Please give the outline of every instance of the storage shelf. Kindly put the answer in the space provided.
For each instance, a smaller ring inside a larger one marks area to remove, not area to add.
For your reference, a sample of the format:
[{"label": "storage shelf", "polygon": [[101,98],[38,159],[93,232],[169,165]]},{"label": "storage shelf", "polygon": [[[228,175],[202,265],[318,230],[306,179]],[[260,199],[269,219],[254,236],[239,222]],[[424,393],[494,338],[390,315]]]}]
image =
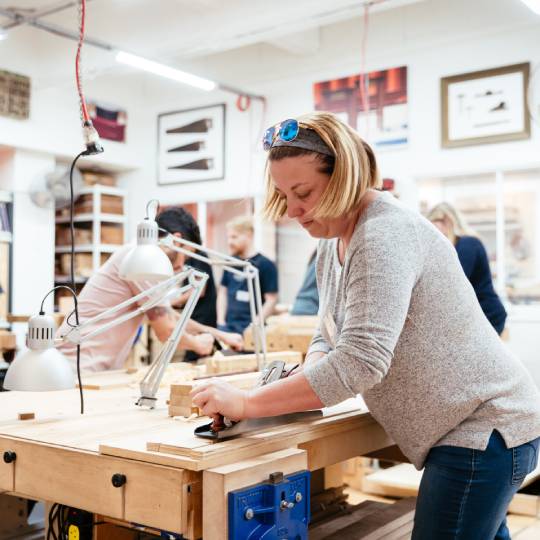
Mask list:
[{"label": "storage shelf", "polygon": [[82,188],[77,194],[82,195],[92,194],[96,192],[106,195],[112,195],[122,197],[126,197],[126,191],[118,188],[106,186],[99,185],[91,186]]},{"label": "storage shelf", "polygon": [[[99,222],[111,223],[115,223],[126,224],[126,216],[119,214],[98,214],[86,213],[74,216],[74,222],[78,223],[81,222],[93,222],[95,218]],[[70,222],[69,216],[56,217],[56,224],[65,224]]]},{"label": "storage shelf", "polygon": [[[98,252],[105,253],[112,253],[123,246],[114,244],[106,245],[108,244],[103,244],[95,246],[87,244],[85,245],[75,246],[75,253],[92,253],[95,248]],[[59,254],[70,253],[72,248],[69,246],[60,246],[55,248],[55,253]]]},{"label": "storage shelf", "polygon": [[[67,284],[71,283],[71,280],[69,276],[63,275],[55,275],[55,283],[60,284]],[[75,283],[78,284],[84,284],[90,278],[79,276],[75,278]]]},{"label": "storage shelf", "polygon": [[0,231],[0,242],[5,243],[11,243],[12,241],[12,233],[10,232],[4,231]]}]

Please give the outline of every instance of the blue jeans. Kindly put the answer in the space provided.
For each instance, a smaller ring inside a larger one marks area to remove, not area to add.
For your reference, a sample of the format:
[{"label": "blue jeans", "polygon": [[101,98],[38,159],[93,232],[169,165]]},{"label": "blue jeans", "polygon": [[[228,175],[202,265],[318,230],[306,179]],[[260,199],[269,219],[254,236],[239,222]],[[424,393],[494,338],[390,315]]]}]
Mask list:
[{"label": "blue jeans", "polygon": [[513,496],[518,490],[526,475],[536,468],[540,438],[508,450],[501,435],[495,430],[490,437],[488,446],[485,451],[449,446],[433,447],[427,457],[418,495],[412,540],[510,540],[510,535],[506,523],[507,508]]}]

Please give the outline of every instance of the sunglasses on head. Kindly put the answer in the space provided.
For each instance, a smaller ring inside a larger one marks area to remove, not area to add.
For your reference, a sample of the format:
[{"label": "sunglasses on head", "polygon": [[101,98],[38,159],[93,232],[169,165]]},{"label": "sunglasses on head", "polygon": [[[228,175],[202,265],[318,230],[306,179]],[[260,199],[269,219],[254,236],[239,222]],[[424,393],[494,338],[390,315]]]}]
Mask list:
[{"label": "sunglasses on head", "polygon": [[269,128],[265,132],[263,138],[263,147],[266,152],[271,149],[276,139],[278,138],[285,142],[289,142],[293,140],[298,136],[299,130],[299,124],[297,120],[293,119],[287,119]]}]

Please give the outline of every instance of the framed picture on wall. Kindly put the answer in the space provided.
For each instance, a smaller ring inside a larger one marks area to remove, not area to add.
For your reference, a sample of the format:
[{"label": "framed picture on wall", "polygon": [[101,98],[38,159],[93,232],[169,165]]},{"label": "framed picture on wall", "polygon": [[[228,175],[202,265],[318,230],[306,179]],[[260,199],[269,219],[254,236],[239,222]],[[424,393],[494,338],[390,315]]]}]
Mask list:
[{"label": "framed picture on wall", "polygon": [[409,132],[408,109],[407,76],[407,66],[369,72],[364,75],[354,75],[338,79],[317,82],[313,86],[315,109],[333,112],[341,119],[355,129],[377,149],[393,149],[405,147],[408,142]]},{"label": "framed picture on wall", "polygon": [[526,97],[529,75],[529,63],[513,65],[447,77],[441,79],[442,146],[447,148],[518,140],[530,138],[530,122],[526,102]]},{"label": "framed picture on wall", "polygon": [[224,179],[225,173],[225,103],[211,106],[197,108],[160,114],[158,118],[158,154],[157,158],[158,174],[158,184],[163,185]]}]

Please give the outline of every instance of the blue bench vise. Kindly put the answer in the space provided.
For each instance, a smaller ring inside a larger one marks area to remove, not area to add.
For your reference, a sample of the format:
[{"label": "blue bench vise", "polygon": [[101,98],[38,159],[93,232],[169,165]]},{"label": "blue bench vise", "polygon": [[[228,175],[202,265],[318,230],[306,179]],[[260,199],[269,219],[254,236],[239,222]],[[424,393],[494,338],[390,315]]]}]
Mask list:
[{"label": "blue bench vise", "polygon": [[310,471],[303,471],[298,473],[285,476],[280,472],[270,474],[268,481],[249,487],[229,492],[228,497],[228,512],[229,540],[308,540],[308,526],[310,518]]}]

